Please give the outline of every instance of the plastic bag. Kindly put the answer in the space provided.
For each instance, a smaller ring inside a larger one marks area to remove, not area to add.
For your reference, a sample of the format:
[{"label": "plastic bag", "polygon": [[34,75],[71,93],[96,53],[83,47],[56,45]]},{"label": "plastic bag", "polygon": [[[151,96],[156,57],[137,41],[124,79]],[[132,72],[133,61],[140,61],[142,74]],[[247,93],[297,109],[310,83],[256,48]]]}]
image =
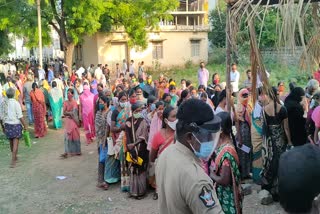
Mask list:
[{"label": "plastic bag", "polygon": [[99,162],[101,163],[105,163],[107,152],[108,154],[108,148],[106,145],[103,149],[102,144],[100,144],[99,155]]},{"label": "plastic bag", "polygon": [[25,143],[26,146],[30,148],[31,146],[31,142],[30,135],[29,131],[23,131],[23,136]]}]

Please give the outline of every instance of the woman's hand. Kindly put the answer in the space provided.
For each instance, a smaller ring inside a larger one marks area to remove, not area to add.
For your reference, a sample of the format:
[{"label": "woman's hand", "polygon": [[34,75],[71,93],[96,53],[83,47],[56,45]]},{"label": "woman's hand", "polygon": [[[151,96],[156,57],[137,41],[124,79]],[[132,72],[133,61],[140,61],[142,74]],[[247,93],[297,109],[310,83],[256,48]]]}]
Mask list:
[{"label": "woman's hand", "polygon": [[135,146],[135,144],[131,144],[127,145],[128,150],[132,150]]}]

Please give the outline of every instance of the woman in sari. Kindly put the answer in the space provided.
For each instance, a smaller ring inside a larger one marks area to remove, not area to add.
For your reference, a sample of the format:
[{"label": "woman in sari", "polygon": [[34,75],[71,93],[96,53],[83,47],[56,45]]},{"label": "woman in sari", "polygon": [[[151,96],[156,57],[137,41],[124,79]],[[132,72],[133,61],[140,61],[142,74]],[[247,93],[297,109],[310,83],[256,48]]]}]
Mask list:
[{"label": "woman in sari", "polygon": [[45,99],[44,95],[40,89],[38,88],[37,83],[33,83],[32,86],[32,90],[30,93],[30,97],[32,104],[32,109],[34,117],[34,125],[35,137],[38,138],[46,136],[47,130],[45,122],[46,108]]},{"label": "woman in sari", "polygon": [[[138,101],[131,106],[132,116],[127,119],[126,124],[125,130],[126,136],[126,147],[127,151],[126,158],[130,175],[129,188],[129,193],[130,197],[134,197],[137,199],[139,199],[146,194],[147,188],[147,169],[148,165],[149,153],[147,149],[148,131],[148,127],[147,123],[142,116],[142,111],[145,105],[142,101]],[[128,156],[130,156],[130,161],[128,160]],[[142,159],[142,163],[138,161]]]},{"label": "woman in sari", "polygon": [[241,193],[241,178],[239,168],[239,159],[236,150],[234,146],[232,134],[232,121],[229,112],[221,112],[216,115],[221,118],[221,126],[222,130],[216,152],[215,165],[216,167],[215,172],[211,172],[210,176],[216,183],[216,190],[218,198],[224,213],[229,214],[242,214],[242,201],[243,199]]},{"label": "woman in sari", "polygon": [[41,86],[40,89],[43,93],[45,98],[46,108],[47,112],[46,110],[46,117],[47,125],[50,120],[49,117],[51,117],[50,103],[49,99],[49,95],[50,87],[47,81],[48,80],[43,80],[40,85]]},{"label": "woman in sari", "polygon": [[52,83],[52,90],[51,88],[49,95],[50,93],[49,99],[53,117],[53,127],[57,129],[60,129],[62,126],[62,120],[61,118],[62,114],[63,96],[61,89],[57,88],[57,83],[58,82],[54,81]]},{"label": "woman in sari", "polygon": [[[156,160],[165,149],[174,142],[174,135],[176,127],[177,119],[176,120],[176,115],[177,111],[172,107],[170,106],[166,108],[165,109],[163,113],[162,126],[162,127],[154,136],[152,141],[150,153],[149,158],[149,163],[150,167],[149,170],[149,182],[152,187],[156,189],[155,172],[155,164]],[[153,197],[154,201],[158,199],[158,195],[156,191]]]},{"label": "woman in sari", "polygon": [[[98,111],[96,112],[95,121],[95,128],[98,147],[98,154],[100,154],[100,149],[104,149],[107,145],[106,144],[107,138],[109,131],[109,126],[107,122],[109,110],[109,106],[110,102],[108,98],[103,95],[99,97],[98,104]],[[105,162],[101,163],[99,159],[98,168],[98,182],[97,187],[107,191],[109,185],[105,182],[104,178],[105,166]]]},{"label": "woman in sari", "polygon": [[[110,184],[119,182],[121,176],[121,191],[129,191],[129,177],[128,170],[125,158],[125,150],[123,147],[125,144],[126,139],[124,129],[125,131],[125,122],[128,118],[130,113],[130,109],[128,107],[128,103],[127,94],[123,91],[118,94],[118,104],[116,109],[112,111],[111,122],[111,131],[113,143],[114,148],[109,148],[108,144],[108,154],[105,165],[105,181]],[[114,154],[110,154],[111,149]],[[121,167],[119,166],[121,161]]]},{"label": "woman in sari", "polygon": [[95,133],[94,116],[94,94],[91,93],[88,85],[86,83],[83,88],[83,92],[80,96],[80,108],[79,112],[81,113],[80,119],[83,123],[86,139],[86,144],[88,145],[93,142],[93,138],[95,137]]},{"label": "woman in sari", "polygon": [[[288,115],[285,107],[280,105],[280,102],[277,96],[277,89],[274,88],[268,92],[267,98],[269,102],[263,109],[263,118],[264,122],[263,127],[263,133],[262,156],[263,166],[261,174],[262,189],[267,191],[271,194],[274,201],[278,201],[278,174],[279,160],[282,153],[285,152],[287,144],[292,145],[291,141],[289,128],[288,121]],[[262,203],[265,204],[272,201],[264,201],[262,198]]]},{"label": "woman in sari", "polygon": [[73,89],[68,89],[68,93],[67,94],[68,100],[64,102],[63,108],[63,112],[65,117],[65,131],[64,135],[65,153],[61,155],[62,158],[66,158],[69,156],[81,155],[80,133],[79,128],[80,123],[78,113],[78,107],[77,102],[73,99],[74,91]]},{"label": "woman in sari", "polygon": [[[250,128],[251,130],[251,124],[250,115],[252,111],[252,109],[250,105],[249,104],[249,91],[246,89],[241,89],[239,92],[238,99],[237,112],[237,116],[239,123],[239,129],[240,133],[237,133],[240,145],[244,145],[248,147],[252,150],[251,133]],[[237,148],[238,156],[239,156],[240,164],[241,177],[243,180],[249,178],[250,178],[251,167],[252,161],[252,155],[250,152],[249,154],[241,150],[242,149]]]},{"label": "woman in sari", "polygon": [[156,104],[156,108],[155,113],[152,118],[150,126],[149,136],[148,145],[147,147],[150,152],[151,149],[152,141],[155,134],[161,129],[162,125],[162,119],[164,107],[164,103],[162,101],[158,101]]},{"label": "woman in sari", "polygon": [[17,89],[18,89],[20,93],[18,101],[20,104],[22,110],[24,111],[25,108],[23,104],[23,84],[24,86],[23,79],[22,80],[21,75],[17,74],[16,75],[16,83]]},{"label": "woman in sari", "polygon": [[262,132],[263,121],[262,112],[262,108],[264,104],[265,100],[265,96],[262,91],[262,89],[259,89],[259,96],[254,106],[254,108],[251,114],[251,122],[252,124],[251,129],[252,151],[253,156],[252,165],[252,173],[253,181],[257,184],[261,184],[261,178],[260,173],[262,169],[262,141],[263,143]]}]

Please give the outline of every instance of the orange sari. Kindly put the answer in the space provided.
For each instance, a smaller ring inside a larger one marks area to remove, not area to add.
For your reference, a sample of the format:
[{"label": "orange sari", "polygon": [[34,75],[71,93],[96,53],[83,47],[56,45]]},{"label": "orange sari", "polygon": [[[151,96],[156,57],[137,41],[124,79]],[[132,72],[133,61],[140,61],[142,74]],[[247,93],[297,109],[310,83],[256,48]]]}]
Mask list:
[{"label": "orange sari", "polygon": [[45,98],[43,93],[40,89],[36,88],[36,89],[31,91],[30,94],[30,96],[32,104],[32,109],[34,117],[34,123],[35,137],[43,137],[45,136],[47,132],[47,128],[45,122],[46,109]]}]

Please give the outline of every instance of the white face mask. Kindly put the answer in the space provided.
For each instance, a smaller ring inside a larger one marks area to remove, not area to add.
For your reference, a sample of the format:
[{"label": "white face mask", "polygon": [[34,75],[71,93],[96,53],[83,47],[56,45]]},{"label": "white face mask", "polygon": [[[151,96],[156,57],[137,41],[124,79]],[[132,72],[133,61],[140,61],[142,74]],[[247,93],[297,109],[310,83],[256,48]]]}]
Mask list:
[{"label": "white face mask", "polygon": [[127,102],[120,102],[119,104],[121,108],[125,108],[127,106]]},{"label": "white face mask", "polygon": [[176,125],[178,121],[178,119],[176,119],[176,120],[172,122],[167,119],[165,120],[167,120],[167,124],[171,129],[175,131],[176,129]]}]

